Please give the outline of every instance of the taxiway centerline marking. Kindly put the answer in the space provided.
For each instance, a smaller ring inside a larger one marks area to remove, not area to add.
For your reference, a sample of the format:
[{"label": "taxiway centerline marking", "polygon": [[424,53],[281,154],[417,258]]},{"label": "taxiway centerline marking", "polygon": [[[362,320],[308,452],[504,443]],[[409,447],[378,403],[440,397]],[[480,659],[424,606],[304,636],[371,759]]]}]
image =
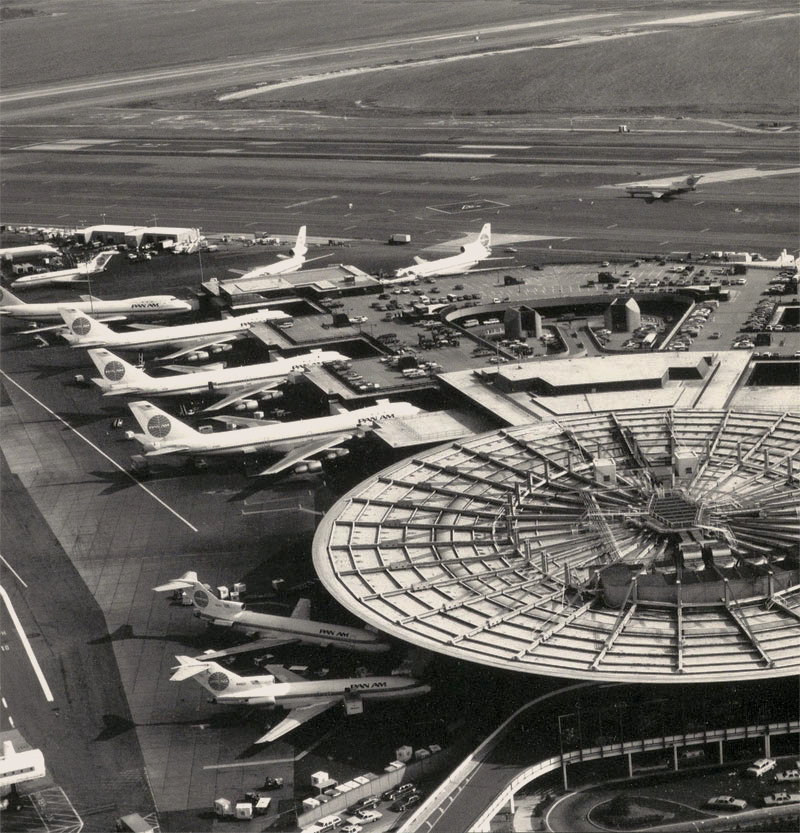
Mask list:
[{"label": "taxiway centerline marking", "polygon": [[4,371],[0,370],[0,375],[26,395],[33,401],[54,417],[73,433],[82,440],[155,500],[194,532],[198,532],[198,529],[160,498],[141,483],[107,454],[78,431],[65,420],[13,379]]},{"label": "taxiway centerline marking", "polygon": [[23,586],[27,589],[29,587],[26,583],[19,575],[5,558],[0,554],[0,559],[13,574]]},{"label": "taxiway centerline marking", "polygon": [[0,585],[0,595],[2,597],[17,632],[22,642],[27,655],[44,693],[45,697],[48,702],[53,702],[54,698],[26,635],[19,620],[11,602],[4,588]]}]

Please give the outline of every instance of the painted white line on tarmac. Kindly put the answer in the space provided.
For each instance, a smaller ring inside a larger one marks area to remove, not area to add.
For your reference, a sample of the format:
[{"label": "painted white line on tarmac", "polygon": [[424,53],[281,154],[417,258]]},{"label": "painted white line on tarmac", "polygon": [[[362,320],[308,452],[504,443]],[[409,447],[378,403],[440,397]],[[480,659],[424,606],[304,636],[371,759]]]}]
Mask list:
[{"label": "painted white line on tarmac", "polygon": [[184,518],[164,501],[153,493],[108,455],[78,431],[65,420],[13,379],[4,371],[0,370],[0,374],[7,381],[12,384],[66,427],[127,477],[136,485],[149,495],[194,532],[198,532],[197,528]]},{"label": "painted white line on tarmac", "polygon": [[4,588],[0,585],[0,592],[14,626],[22,642],[32,667],[38,679],[44,693],[45,697],[48,702],[53,702],[54,698],[47,682],[26,636],[9,597]]},{"label": "painted white line on tarmac", "polygon": [[27,589],[29,587],[26,583],[19,575],[4,557],[0,554],[0,559],[13,574],[22,585]]}]

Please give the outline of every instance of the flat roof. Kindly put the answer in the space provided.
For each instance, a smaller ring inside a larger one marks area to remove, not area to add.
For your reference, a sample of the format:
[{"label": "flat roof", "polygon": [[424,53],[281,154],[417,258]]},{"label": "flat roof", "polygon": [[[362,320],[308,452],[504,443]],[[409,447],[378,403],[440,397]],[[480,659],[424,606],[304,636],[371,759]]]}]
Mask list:
[{"label": "flat roof", "polygon": [[[463,660],[528,674],[597,681],[675,683],[757,679],[797,674],[800,669],[800,527],[796,515],[800,445],[800,412],[660,408],[620,410],[600,414],[574,415],[451,441],[407,458],[364,480],[335,503],[317,528],[312,548],[315,569],[330,593],[346,608],[374,627],[404,641]],[[709,561],[683,565],[682,541],[707,546]]]},{"label": "flat roof", "polygon": [[337,264],[311,269],[304,269],[294,272],[277,275],[267,275],[244,279],[240,277],[219,281],[219,289],[231,296],[244,293],[254,293],[263,294],[278,291],[295,290],[301,287],[310,287],[321,293],[357,288],[372,287],[378,284],[378,280],[357,267],[343,264]]}]

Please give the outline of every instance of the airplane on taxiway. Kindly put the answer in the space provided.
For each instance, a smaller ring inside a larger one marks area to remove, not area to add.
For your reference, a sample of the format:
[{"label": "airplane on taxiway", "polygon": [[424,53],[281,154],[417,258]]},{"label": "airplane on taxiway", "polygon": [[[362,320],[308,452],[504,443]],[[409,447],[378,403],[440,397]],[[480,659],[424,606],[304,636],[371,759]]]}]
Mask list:
[{"label": "airplane on taxiway", "polygon": [[281,737],[339,703],[344,703],[347,714],[359,714],[363,712],[363,700],[405,699],[429,693],[431,687],[406,676],[372,676],[314,681],[308,681],[281,666],[266,665],[267,675],[242,677],[212,661],[184,656],[176,656],[179,665],[173,668],[172,682],[193,678],[213,695],[213,702],[225,705],[248,705],[281,706],[289,709],[288,715],[254,743],[271,742]]},{"label": "airplane on taxiway", "polygon": [[294,247],[290,250],[292,256],[278,255],[279,261],[247,271],[232,269],[228,271],[240,274],[241,280],[281,274],[286,274],[300,270],[305,263],[324,258],[330,255],[325,255],[307,260],[305,256],[308,250],[306,243],[306,226],[304,225],[299,230]]},{"label": "airplane on taxiway", "polygon": [[116,332],[86,313],[72,306],[63,306],[60,312],[67,327],[59,332],[73,347],[111,347],[124,350],[157,350],[166,346],[181,346],[178,350],[160,358],[164,361],[186,355],[188,360],[208,359],[208,351],[216,353],[233,349],[228,342],[247,337],[255,324],[287,320],[292,317],[283,311],[263,310],[241,316],[182,325],[149,328],[145,325],[132,325],[138,330],[123,332]]},{"label": "airplane on taxiway", "polygon": [[430,276],[464,274],[473,266],[491,256],[491,223],[486,223],[475,241],[462,247],[458,254],[448,257],[432,261],[426,261],[419,257],[414,257],[415,265],[395,270],[395,278],[382,280],[381,284],[388,285],[410,282],[422,277]]},{"label": "airplane on taxiway", "polygon": [[67,283],[88,282],[88,276],[104,272],[110,259],[118,253],[117,250],[101,252],[88,261],[72,268],[23,276],[11,282],[11,287],[22,289],[43,285]]},{"label": "airplane on taxiway", "polygon": [[389,645],[381,641],[377,634],[366,629],[310,620],[310,600],[300,599],[289,617],[256,612],[245,609],[245,603],[218,598],[208,585],[201,584],[196,572],[190,571],[179,578],[155,587],[156,592],[183,590],[190,590],[195,616],[212,624],[243,632],[249,636],[258,635],[257,639],[229,649],[205,652],[197,659],[210,660],[234,654],[291,644],[307,644],[325,647],[335,647],[370,653],[389,651]]},{"label": "airplane on taxiway", "polygon": [[202,433],[145,401],[129,402],[129,407],[143,432],[132,436],[143,447],[145,459],[168,455],[200,459],[210,456],[238,454],[251,455],[257,452],[270,452],[284,455],[276,463],[258,472],[255,476],[276,474],[291,468],[297,473],[321,470],[322,462],[315,458],[320,454],[325,460],[345,456],[350,452],[337,446],[388,419],[419,414],[421,409],[409,403],[380,400],[376,405],[314,418],[285,422],[277,422],[230,416],[213,418],[228,425],[242,425],[239,430]]},{"label": "airplane on taxiway", "polygon": [[187,301],[181,300],[172,295],[153,295],[106,301],[90,295],[80,296],[80,301],[37,303],[28,303],[21,300],[8,290],[0,288],[0,316],[27,321],[39,321],[58,320],[60,323],[52,327],[38,327],[33,330],[19,331],[23,333],[40,332],[49,329],[60,329],[65,327],[60,311],[66,305],[91,315],[99,321],[123,321],[132,316],[148,316],[165,315],[191,311],[193,306]]},{"label": "airplane on taxiway", "polygon": [[314,350],[308,353],[264,363],[234,367],[210,369],[191,367],[168,366],[177,372],[169,376],[154,377],[102,347],[87,351],[102,377],[92,379],[102,390],[104,395],[171,396],[203,393],[228,394],[222,399],[202,410],[216,411],[232,405],[236,411],[255,410],[258,406],[258,399],[278,399],[283,394],[275,389],[292,373],[302,373],[315,366],[337,361],[347,361],[348,357],[335,351]]},{"label": "airplane on taxiway", "polygon": [[690,175],[685,178],[668,182],[636,183],[625,186],[627,193],[632,197],[642,196],[651,200],[660,199],[667,199],[675,195],[696,190],[696,185],[703,175]]}]

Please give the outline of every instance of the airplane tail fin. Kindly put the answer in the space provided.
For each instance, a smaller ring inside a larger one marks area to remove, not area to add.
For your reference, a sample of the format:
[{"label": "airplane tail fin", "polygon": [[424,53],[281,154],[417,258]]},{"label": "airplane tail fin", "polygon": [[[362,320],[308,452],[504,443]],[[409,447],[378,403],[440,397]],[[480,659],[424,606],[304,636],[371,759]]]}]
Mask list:
[{"label": "airplane tail fin", "polygon": [[292,254],[296,256],[302,256],[306,254],[308,250],[306,244],[306,225],[300,227],[295,244],[292,250]]},{"label": "airplane tail fin", "polygon": [[150,378],[146,373],[103,348],[88,349],[88,354],[103,378],[92,380],[106,393],[118,388],[134,384],[147,382]]},{"label": "airplane tail fin", "polygon": [[58,309],[67,327],[62,334],[67,341],[74,345],[78,345],[90,339],[100,337],[110,342],[114,342],[117,338],[117,334],[104,324],[96,320],[86,313],[72,307],[66,307]]},{"label": "airplane tail fin", "polygon": [[88,262],[86,272],[92,274],[104,271],[108,263],[117,252],[115,251],[105,251],[98,254]]},{"label": "airplane tail fin", "polygon": [[173,667],[173,673],[169,680],[174,681],[180,681],[195,677],[200,684],[215,697],[222,695],[232,686],[244,693],[248,686],[248,680],[212,661],[204,660],[200,657],[176,656],[179,665]]},{"label": "airplane tail fin", "polygon": [[14,295],[7,289],[0,287],[0,303],[4,306],[12,306],[21,305],[25,303]]},{"label": "airplane tail fin", "polygon": [[183,440],[190,440],[200,436],[198,432],[178,419],[168,414],[146,401],[142,400],[129,403],[129,408],[148,440],[167,440],[179,442]]},{"label": "airplane tail fin", "polygon": [[301,598],[298,601],[290,617],[305,620],[310,619],[311,611],[311,603],[309,599]]},{"label": "airplane tail fin", "polygon": [[487,250],[491,248],[491,223],[486,223],[483,227],[478,237],[478,242]]}]

